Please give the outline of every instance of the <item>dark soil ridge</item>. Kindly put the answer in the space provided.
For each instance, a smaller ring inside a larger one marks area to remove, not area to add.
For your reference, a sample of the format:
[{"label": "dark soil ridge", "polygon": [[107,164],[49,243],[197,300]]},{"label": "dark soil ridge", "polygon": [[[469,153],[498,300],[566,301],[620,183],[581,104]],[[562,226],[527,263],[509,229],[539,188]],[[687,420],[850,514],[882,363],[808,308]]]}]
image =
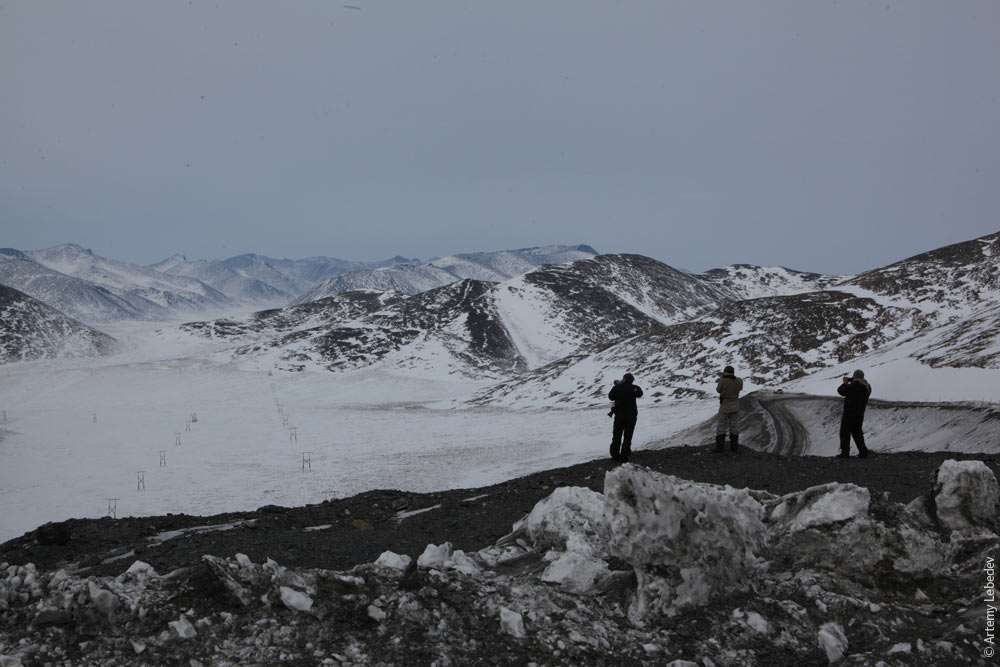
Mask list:
[{"label": "dark soil ridge", "polygon": [[[350,497],[298,507],[265,506],[256,510],[204,516],[173,514],[162,516],[68,520],[55,525],[69,529],[72,538],[64,545],[40,544],[37,529],[0,545],[0,562],[16,565],[32,563],[42,571],[64,568],[82,575],[118,576],[137,559],[151,564],[160,574],[200,563],[203,554],[229,558],[241,552],[257,563],[269,558],[287,567],[345,570],[373,560],[387,550],[417,558],[428,544],[451,543],[456,550],[477,551],[511,532],[512,525],[558,486],[580,486],[603,492],[604,474],[616,465],[604,458],[575,465],[543,471],[486,487],[419,493],[391,490],[373,490]],[[865,460],[806,456],[785,457],[744,449],[736,454],[715,454],[710,447],[684,446],[633,452],[632,463],[692,481],[764,490],[780,495],[831,482],[854,483],[902,504],[931,492],[938,467],[947,459],[981,460],[1000,477],[1000,455],[916,452],[876,454]],[[189,531],[162,541],[151,539],[168,531]],[[232,524],[228,529],[190,530]]]}]

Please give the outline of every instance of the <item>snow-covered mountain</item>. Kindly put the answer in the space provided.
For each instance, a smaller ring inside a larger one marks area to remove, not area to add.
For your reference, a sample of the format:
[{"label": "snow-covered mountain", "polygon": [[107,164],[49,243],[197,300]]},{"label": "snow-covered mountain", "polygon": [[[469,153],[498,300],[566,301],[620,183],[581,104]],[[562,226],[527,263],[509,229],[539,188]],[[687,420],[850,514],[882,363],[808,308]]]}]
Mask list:
[{"label": "snow-covered mountain", "polygon": [[113,351],[116,345],[115,339],[73,319],[16,289],[0,284],[0,363],[60,357],[80,357],[105,355]]},{"label": "snow-covered mountain", "polygon": [[642,386],[652,396],[698,396],[714,390],[715,381],[723,366],[732,364],[745,379],[757,386],[778,385],[858,356],[912,332],[921,322],[907,309],[883,306],[874,300],[832,291],[741,301],[724,306],[700,318],[661,328],[599,350],[588,349],[562,358],[521,377],[483,391],[476,402],[529,403],[544,395],[549,404],[591,405],[604,399],[610,379],[629,371],[642,378]]},{"label": "snow-covered mountain", "polygon": [[754,386],[777,386],[862,357],[868,367],[882,363],[878,354],[897,354],[892,351],[906,344],[906,354],[927,365],[959,367],[994,367],[1000,357],[1000,340],[996,328],[1000,311],[997,276],[1000,253],[995,254],[996,234],[912,257],[818,291],[732,302],[709,314],[656,330],[599,350],[589,349],[562,357],[551,364],[485,390],[475,400],[483,404],[535,405],[543,396],[548,404],[591,405],[601,402],[610,378],[629,370],[635,373],[654,397],[712,395],[718,370],[730,363]]},{"label": "snow-covered mountain", "polygon": [[963,318],[974,311],[1000,303],[1000,232],[979,238],[954,244],[920,254],[890,265],[865,272],[843,283],[839,288],[863,295],[870,294],[882,299],[920,309],[939,322],[952,321]]},{"label": "snow-covered mountain", "polygon": [[501,378],[521,369],[524,363],[505,330],[491,300],[486,297],[493,284],[472,280],[462,280],[409,297],[401,294],[359,290],[254,315],[242,321],[222,320],[184,324],[182,330],[218,339],[229,336],[236,342],[250,341],[235,349],[235,356],[266,356],[276,367],[288,370],[302,370],[308,366],[337,370],[348,370],[382,364],[397,368],[415,369],[437,375],[454,374]]},{"label": "snow-covered mountain", "polygon": [[149,267],[165,273],[193,278],[202,281],[234,300],[247,305],[284,306],[321,282],[348,272],[388,267],[417,261],[397,256],[390,259],[377,262],[356,262],[327,257],[313,257],[297,260],[277,259],[255,254],[246,254],[223,260],[206,260],[190,261],[182,255],[174,255]]},{"label": "snow-covered mountain", "polygon": [[175,255],[149,267],[155,270],[172,275],[189,277],[209,285],[233,300],[248,304],[261,305],[280,305],[288,302],[294,298],[293,293],[277,288],[266,282],[242,274],[232,269],[222,260],[208,260],[188,261],[183,255]]},{"label": "snow-covered mountain", "polygon": [[406,264],[354,271],[325,281],[299,298],[295,303],[301,303],[348,291],[367,289],[415,294],[456,281],[466,279],[498,282],[526,272],[536,267],[548,264],[559,264],[592,257],[598,254],[595,250],[585,245],[571,246],[547,246],[492,252],[454,255],[435,259],[422,264]]},{"label": "snow-covered mountain", "polygon": [[735,264],[727,267],[714,269],[705,272],[702,277],[731,293],[739,299],[749,299],[774,296],[782,296],[827,289],[845,280],[849,276],[824,275],[793,270],[782,267],[768,267],[745,264]]},{"label": "snow-covered mountain", "polygon": [[417,264],[419,260],[396,256],[385,260],[372,262],[352,261],[329,257],[317,256],[295,260],[287,259],[278,259],[255,254],[246,254],[223,260],[227,266],[243,275],[255,278],[279,287],[278,283],[274,282],[276,272],[302,287],[290,291],[298,296],[321,282],[348,272],[405,264]]},{"label": "snow-covered mountain", "polygon": [[492,294],[505,325],[515,341],[529,368],[535,368],[582,350],[593,350],[644,333],[659,329],[662,325],[685,320],[710,311],[732,300],[729,294],[698,278],[641,255],[618,255],[603,255],[562,265],[546,266],[499,284]]},{"label": "snow-covered mountain", "polygon": [[169,311],[152,302],[144,299],[122,297],[108,289],[85,280],[69,276],[41,265],[23,252],[10,249],[0,249],[0,283],[21,291],[78,320],[94,323],[140,319],[165,318]]},{"label": "snow-covered mountain", "polygon": [[232,335],[234,342],[258,341],[239,347],[237,355],[277,354],[279,367],[301,369],[312,363],[334,371],[380,364],[432,373],[459,374],[500,379],[583,350],[593,350],[632,336],[660,329],[663,324],[708,312],[729,301],[727,294],[699,279],[639,255],[603,255],[562,265],[546,265],[500,284],[466,279],[408,297],[397,292],[352,291],[257,315],[238,322],[228,320],[184,325],[185,330],[216,338]]},{"label": "snow-covered mountain", "polygon": [[203,312],[234,306],[233,300],[199,280],[182,276],[175,276],[152,269],[101,257],[75,244],[65,244],[51,248],[25,253],[37,262],[60,273],[82,279],[105,288],[133,304],[141,312],[149,302],[169,311]]}]

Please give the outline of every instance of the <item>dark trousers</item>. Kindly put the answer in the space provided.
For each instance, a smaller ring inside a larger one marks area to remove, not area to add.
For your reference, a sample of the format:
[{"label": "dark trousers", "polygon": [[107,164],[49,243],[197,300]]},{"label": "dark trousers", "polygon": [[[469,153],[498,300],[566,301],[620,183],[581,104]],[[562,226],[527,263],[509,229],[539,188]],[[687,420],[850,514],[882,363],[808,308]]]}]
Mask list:
[{"label": "dark trousers", "polygon": [[613,439],[610,448],[611,459],[627,462],[629,460],[631,452],[631,442],[637,420],[637,415],[620,415],[616,413],[613,426]]},{"label": "dark trousers", "polygon": [[851,416],[845,415],[842,419],[840,430],[840,448],[842,453],[846,455],[850,452],[850,441],[852,437],[857,447],[859,454],[867,454],[868,451],[865,443],[863,431],[863,416]]}]

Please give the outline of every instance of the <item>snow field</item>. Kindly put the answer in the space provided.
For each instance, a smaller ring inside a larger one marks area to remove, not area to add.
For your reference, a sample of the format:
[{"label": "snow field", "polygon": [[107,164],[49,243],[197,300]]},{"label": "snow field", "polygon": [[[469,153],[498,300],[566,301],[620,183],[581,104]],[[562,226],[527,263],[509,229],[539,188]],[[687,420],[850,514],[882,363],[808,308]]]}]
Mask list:
[{"label": "snow field", "polygon": [[[408,374],[304,372],[285,373],[256,370],[253,362],[228,363],[215,342],[186,336],[166,326],[145,334],[137,324],[115,332],[128,342],[128,350],[108,359],[45,361],[9,365],[1,370],[0,406],[9,416],[0,429],[0,541],[10,539],[49,521],[107,515],[109,498],[117,498],[117,516],[182,513],[203,515],[256,508],[265,504],[298,505],[379,488],[425,491],[483,486],[541,470],[606,456],[612,426],[604,408],[587,410],[448,409],[454,400],[467,400],[482,384],[441,376],[425,379],[418,368]],[[682,409],[641,407],[634,450],[694,419]],[[145,489],[138,489],[141,470]],[[187,426],[193,412],[199,420]]]}]

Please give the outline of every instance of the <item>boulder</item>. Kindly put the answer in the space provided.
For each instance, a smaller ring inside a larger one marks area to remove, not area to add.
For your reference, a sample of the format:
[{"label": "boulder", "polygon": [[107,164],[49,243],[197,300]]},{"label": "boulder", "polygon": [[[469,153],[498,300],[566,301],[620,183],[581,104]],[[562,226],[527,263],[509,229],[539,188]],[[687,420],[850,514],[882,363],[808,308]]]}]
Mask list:
[{"label": "boulder", "polygon": [[730,594],[749,585],[758,566],[757,553],[765,542],[764,507],[745,490],[687,481],[626,463],[607,473],[605,479],[605,516],[611,554],[633,565],[638,583],[637,592],[629,610],[630,621],[638,624],[659,617],[675,615],[685,608],[701,606],[717,595]]},{"label": "boulder", "polygon": [[937,472],[933,494],[936,516],[941,526],[951,530],[965,530],[977,528],[986,528],[996,533],[998,526],[998,510],[1000,510],[1000,490],[995,474],[981,461],[961,461],[949,460],[942,463]]}]

